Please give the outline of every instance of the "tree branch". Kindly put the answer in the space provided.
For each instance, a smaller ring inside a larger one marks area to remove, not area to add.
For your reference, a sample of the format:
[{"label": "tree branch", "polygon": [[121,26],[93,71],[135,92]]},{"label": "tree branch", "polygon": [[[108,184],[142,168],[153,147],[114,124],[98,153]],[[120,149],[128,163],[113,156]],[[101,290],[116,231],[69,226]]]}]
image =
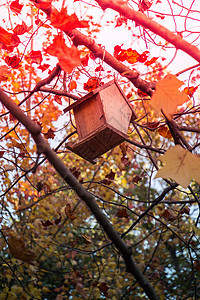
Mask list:
[{"label": "tree branch", "polygon": [[122,15],[126,17],[128,19],[135,21],[136,23],[158,35],[170,43],[174,45],[176,49],[180,49],[199,62],[200,62],[200,53],[199,49],[195,46],[182,39],[181,37],[175,34],[174,34],[169,30],[146,16],[146,15],[139,11],[136,11],[128,6],[126,2],[124,2],[121,0],[96,0],[96,2],[100,5],[103,10],[110,8],[118,12]]},{"label": "tree branch", "polygon": [[13,102],[0,88],[0,100],[5,107],[22,123],[31,134],[36,144],[38,149],[38,153],[43,153],[56,170],[66,182],[68,184],[74,189],[79,197],[84,201],[106,233],[111,241],[112,241],[121,254],[125,262],[127,269],[135,278],[139,284],[143,289],[148,297],[153,300],[157,300],[159,299],[150,283],[147,280],[135,263],[132,256],[132,250],[126,245],[105,215],[100,208],[96,202],[94,196],[90,194],[74,176],[68,169],[62,161],[50,147],[48,143],[45,139],[41,134],[41,129],[39,125],[32,121],[30,117],[25,115],[20,109],[15,102]]}]

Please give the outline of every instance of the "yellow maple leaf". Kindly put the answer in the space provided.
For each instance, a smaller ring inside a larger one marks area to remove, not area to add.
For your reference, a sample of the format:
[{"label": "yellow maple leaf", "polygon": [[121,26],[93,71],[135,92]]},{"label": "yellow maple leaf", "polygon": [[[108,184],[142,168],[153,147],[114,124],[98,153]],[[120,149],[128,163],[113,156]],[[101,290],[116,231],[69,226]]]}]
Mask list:
[{"label": "yellow maple leaf", "polygon": [[174,180],[179,184],[185,188],[187,188],[191,180],[192,179],[193,179],[200,184],[200,157],[194,154],[183,148],[179,145],[177,145],[169,150],[159,159],[163,162],[165,162],[165,165],[160,169],[158,171],[154,179],[159,177],[166,178],[170,178]]},{"label": "yellow maple leaf", "polygon": [[176,111],[178,106],[179,106],[188,101],[189,99],[187,94],[183,92],[180,92],[179,89],[183,84],[183,82],[178,79],[177,79],[175,75],[169,74],[164,78],[157,83],[156,85],[156,89],[151,99],[151,105],[154,110],[158,112],[162,111],[166,117],[171,121],[172,117]]}]

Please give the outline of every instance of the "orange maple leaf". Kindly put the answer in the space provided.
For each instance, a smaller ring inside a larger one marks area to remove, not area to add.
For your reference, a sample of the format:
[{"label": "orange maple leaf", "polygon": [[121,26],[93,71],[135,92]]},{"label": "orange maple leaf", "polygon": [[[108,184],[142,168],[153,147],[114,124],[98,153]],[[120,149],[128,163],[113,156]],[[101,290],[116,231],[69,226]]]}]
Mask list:
[{"label": "orange maple leaf", "polygon": [[156,86],[156,90],[153,95],[151,101],[151,106],[158,112],[162,111],[166,117],[170,120],[171,120],[178,107],[189,100],[188,96],[183,92],[180,92],[179,89],[183,84],[183,82],[177,79],[175,75],[170,74],[158,82]]},{"label": "orange maple leaf", "polygon": [[64,31],[69,31],[74,29],[78,27],[88,27],[88,22],[86,21],[79,21],[76,15],[76,14],[69,15],[67,14],[67,10],[66,8],[62,8],[60,12],[56,9],[52,9],[52,11],[50,17],[51,24],[56,28],[60,29]]},{"label": "orange maple leaf", "polygon": [[57,57],[59,61],[59,64],[63,70],[67,73],[71,73],[74,67],[78,66],[81,62],[80,56],[79,52],[75,46],[73,46],[70,48],[66,46],[64,38],[59,33],[59,35],[55,37],[52,44],[47,48],[44,50],[49,54]]}]

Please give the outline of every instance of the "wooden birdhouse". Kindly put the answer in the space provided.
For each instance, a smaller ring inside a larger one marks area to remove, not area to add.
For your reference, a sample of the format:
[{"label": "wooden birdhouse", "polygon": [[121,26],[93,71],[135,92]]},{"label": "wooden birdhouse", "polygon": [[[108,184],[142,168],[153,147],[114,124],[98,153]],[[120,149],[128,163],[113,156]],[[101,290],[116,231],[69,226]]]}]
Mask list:
[{"label": "wooden birdhouse", "polygon": [[131,120],[135,120],[136,116],[134,111],[128,100],[117,82],[113,80],[100,87],[99,87],[69,106],[64,111],[66,112],[73,109],[73,111],[77,128],[78,140],[74,142],[70,142],[66,144],[66,147],[73,152],[85,159],[95,164],[95,159],[123,142],[127,137],[127,131]]}]

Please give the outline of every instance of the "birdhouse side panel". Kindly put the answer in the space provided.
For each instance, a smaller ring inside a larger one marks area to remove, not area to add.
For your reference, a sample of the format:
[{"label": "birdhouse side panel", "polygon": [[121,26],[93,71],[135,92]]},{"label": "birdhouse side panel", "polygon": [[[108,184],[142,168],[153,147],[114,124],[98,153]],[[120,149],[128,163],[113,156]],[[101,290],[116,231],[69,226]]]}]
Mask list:
[{"label": "birdhouse side panel", "polygon": [[100,91],[100,96],[105,116],[106,123],[112,126],[126,135],[129,125],[132,114],[132,111],[121,92],[119,91],[118,87],[114,84],[112,84],[104,90]]},{"label": "birdhouse side panel", "polygon": [[77,130],[78,135],[80,139],[84,138],[105,124],[105,119],[103,111],[101,102],[99,96],[99,94],[97,94],[88,99],[79,105],[75,108],[74,109],[74,114]]}]

